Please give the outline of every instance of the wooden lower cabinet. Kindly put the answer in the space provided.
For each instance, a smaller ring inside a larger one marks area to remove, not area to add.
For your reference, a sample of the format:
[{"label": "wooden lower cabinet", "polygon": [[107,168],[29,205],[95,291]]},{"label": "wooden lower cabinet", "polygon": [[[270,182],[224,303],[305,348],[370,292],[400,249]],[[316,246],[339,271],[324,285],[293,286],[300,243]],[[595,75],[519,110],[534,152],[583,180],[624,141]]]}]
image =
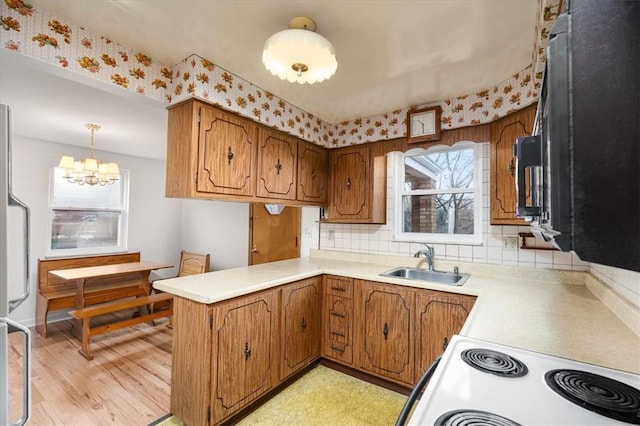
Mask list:
[{"label": "wooden lower cabinet", "polygon": [[278,383],[279,339],[279,289],[266,291],[242,297],[229,302],[212,305],[206,305],[180,298],[175,298],[174,323],[171,410],[183,423],[191,425],[203,425],[216,424],[238,412]]},{"label": "wooden lower cabinet", "polygon": [[328,358],[350,366],[353,364],[353,323],[354,319],[353,296],[353,279],[344,277],[325,275],[324,280],[323,325],[323,355]]},{"label": "wooden lower cabinet", "polygon": [[413,318],[415,299],[415,292],[405,287],[394,285],[359,280],[355,280],[357,313],[356,322],[358,327],[356,344],[359,354],[357,367],[364,370],[406,385],[414,385],[414,322]]},{"label": "wooden lower cabinet", "polygon": [[410,388],[446,346],[452,335],[459,333],[474,303],[475,297],[329,275],[304,280],[210,305],[174,296],[171,410],[182,422],[191,426],[208,426],[225,422],[297,372],[316,361],[321,356],[349,367]]},{"label": "wooden lower cabinet", "polygon": [[282,314],[281,318],[282,340],[282,350],[280,380],[284,379],[317,359],[320,354],[322,283],[321,277],[315,277],[284,286],[282,290]]},{"label": "wooden lower cabinet", "polygon": [[415,350],[416,362],[416,372],[415,377],[416,383],[440,354],[445,350],[453,335],[458,334],[463,326],[475,301],[475,297],[457,294],[423,290],[419,290],[416,296],[416,346]]}]

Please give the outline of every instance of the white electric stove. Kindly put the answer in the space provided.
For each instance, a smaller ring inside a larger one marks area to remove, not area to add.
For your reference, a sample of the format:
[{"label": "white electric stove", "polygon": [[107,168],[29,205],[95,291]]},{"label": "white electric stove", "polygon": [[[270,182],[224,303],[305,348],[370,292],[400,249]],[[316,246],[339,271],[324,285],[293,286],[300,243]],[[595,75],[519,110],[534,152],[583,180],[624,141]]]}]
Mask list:
[{"label": "white electric stove", "polygon": [[408,425],[574,425],[640,425],[640,375],[625,372],[459,336],[453,336],[421,399],[417,404]]}]

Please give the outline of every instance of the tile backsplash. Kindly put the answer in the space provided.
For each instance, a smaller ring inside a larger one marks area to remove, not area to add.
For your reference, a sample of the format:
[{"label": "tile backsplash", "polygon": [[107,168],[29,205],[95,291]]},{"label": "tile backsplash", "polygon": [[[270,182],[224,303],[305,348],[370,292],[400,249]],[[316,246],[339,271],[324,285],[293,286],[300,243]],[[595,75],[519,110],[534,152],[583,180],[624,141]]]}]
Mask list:
[{"label": "tile backsplash", "polygon": [[[489,264],[583,271],[589,271],[590,263],[581,261],[575,254],[546,249],[551,248],[549,244],[529,238],[526,243],[529,248],[521,248],[521,238],[518,239],[518,248],[510,250],[503,248],[503,237],[508,236],[518,237],[519,232],[530,232],[530,226],[500,226],[490,225],[489,206],[489,143],[482,143],[483,149],[483,183],[482,218],[483,240],[482,245],[442,244],[435,244],[436,261],[441,258],[445,260]],[[383,225],[320,223],[320,249],[372,254],[385,254],[397,256],[410,256],[421,248],[421,244],[393,240],[394,217],[394,162],[388,159],[387,166],[387,223]]]}]

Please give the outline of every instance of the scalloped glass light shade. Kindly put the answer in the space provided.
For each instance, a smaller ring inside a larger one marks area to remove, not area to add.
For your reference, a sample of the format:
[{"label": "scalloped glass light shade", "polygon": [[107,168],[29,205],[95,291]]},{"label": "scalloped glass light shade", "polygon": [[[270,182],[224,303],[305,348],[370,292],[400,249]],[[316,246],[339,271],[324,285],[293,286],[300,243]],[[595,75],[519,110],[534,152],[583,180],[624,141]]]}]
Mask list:
[{"label": "scalloped glass light shade", "polygon": [[[337,62],[333,45],[325,38],[312,31],[300,29],[287,29],[274,34],[265,42],[262,59],[264,66],[274,75],[289,82],[306,83],[311,84],[324,81],[334,75],[337,69]],[[295,64],[303,64],[309,67],[307,71],[299,73],[291,67]]]}]

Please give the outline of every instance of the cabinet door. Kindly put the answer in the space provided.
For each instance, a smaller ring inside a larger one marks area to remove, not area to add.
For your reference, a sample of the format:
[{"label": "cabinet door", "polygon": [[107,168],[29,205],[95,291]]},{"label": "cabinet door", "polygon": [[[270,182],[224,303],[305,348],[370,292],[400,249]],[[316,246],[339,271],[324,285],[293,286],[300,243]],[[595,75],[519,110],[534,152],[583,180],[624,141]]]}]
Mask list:
[{"label": "cabinet door", "polygon": [[318,358],[320,350],[321,324],[321,278],[316,277],[285,286],[282,290],[282,357],[281,380]]},{"label": "cabinet door", "polygon": [[416,374],[416,382],[433,362],[446,348],[452,336],[459,333],[464,324],[475,301],[475,297],[428,291],[419,291],[416,297]]},{"label": "cabinet door", "polygon": [[368,219],[370,214],[370,181],[370,151],[368,146],[354,148],[342,149],[335,153],[330,153],[331,161],[330,169],[331,173],[331,193],[329,207],[329,220],[352,219]]},{"label": "cabinet door", "polygon": [[321,204],[325,204],[327,199],[328,150],[305,142],[299,141],[298,146],[298,184],[297,199],[301,201],[307,201]]},{"label": "cabinet door", "polygon": [[413,290],[392,285],[362,281],[356,281],[356,288],[359,288],[359,304],[360,314],[358,319],[360,338],[360,368],[390,379],[407,384],[414,384],[413,319],[415,294]]},{"label": "cabinet door", "polygon": [[213,423],[217,423],[221,420],[236,412],[261,395],[270,390],[277,380],[278,305],[277,300],[278,291],[267,291],[256,295],[243,297],[233,302],[213,307],[213,332],[212,371],[212,401]]},{"label": "cabinet door", "polygon": [[513,146],[516,138],[530,135],[532,130],[535,116],[535,107],[530,107],[489,124],[491,137],[490,150],[490,200],[491,225],[527,225],[526,220],[516,218],[515,161],[513,154]]},{"label": "cabinet door", "polygon": [[295,200],[296,196],[296,185],[297,141],[292,138],[280,133],[265,129],[262,129],[260,135],[260,142],[258,148],[258,170],[257,177],[258,182],[256,195],[260,197],[274,198],[290,200]]},{"label": "cabinet door", "polygon": [[249,121],[217,110],[212,107],[202,105],[200,109],[200,125],[198,151],[198,171],[197,190],[201,192],[253,196],[255,191],[255,163],[258,127]]}]

